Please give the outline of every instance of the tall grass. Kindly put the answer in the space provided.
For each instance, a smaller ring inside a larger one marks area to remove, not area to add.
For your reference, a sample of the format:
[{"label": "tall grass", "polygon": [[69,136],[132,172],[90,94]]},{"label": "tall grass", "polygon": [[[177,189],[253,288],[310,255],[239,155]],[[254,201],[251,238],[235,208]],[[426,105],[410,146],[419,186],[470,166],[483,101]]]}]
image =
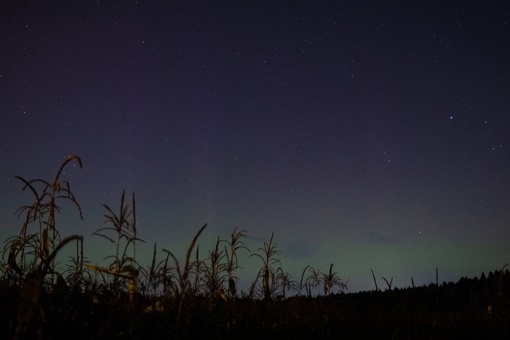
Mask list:
[{"label": "tall grass", "polygon": [[186,253],[184,267],[181,267],[178,260],[174,254],[170,250],[163,249],[174,261],[175,265],[175,269],[177,273],[180,290],[178,293],[178,308],[176,322],[176,326],[179,330],[182,326],[181,322],[183,313],[183,309],[184,303],[187,297],[190,285],[189,282],[189,276],[191,269],[191,264],[190,260],[192,251],[199,237],[204,230],[208,226],[206,224],[201,227],[195,235],[190,244]]},{"label": "tall grass", "polygon": [[[205,265],[204,272],[204,276],[203,280],[208,292],[208,296],[211,304],[214,298],[224,293],[223,290],[224,284],[226,280],[227,274],[226,269],[226,265],[223,261],[226,255],[225,251],[221,248],[220,243],[220,237],[218,236],[217,240],[212,250],[209,251],[209,255],[204,264]],[[199,271],[196,275],[200,275]]]},{"label": "tall grass", "polygon": [[[40,322],[44,317],[39,304],[39,299],[43,286],[44,281],[47,274],[52,272],[53,262],[59,251],[68,243],[74,240],[83,240],[82,236],[75,235],[64,239],[60,242],[44,260],[40,267],[28,273],[24,279],[20,291],[19,302],[14,335],[14,339],[23,339],[30,324],[36,320]],[[38,336],[42,337],[41,330],[38,328]]]},{"label": "tall grass", "polygon": [[[108,255],[105,259],[113,259],[108,268],[104,268],[96,265],[87,265],[87,267],[93,270],[109,274],[113,276],[113,289],[117,296],[120,294],[119,285],[119,280],[128,280],[129,301],[131,306],[133,304],[135,292],[138,284],[139,274],[138,263],[136,259],[136,241],[145,242],[137,236],[136,205],[135,194],[133,193],[131,206],[125,202],[125,191],[123,191],[121,197],[118,213],[116,213],[107,204],[102,205],[108,211],[104,216],[107,226],[99,229],[92,234],[102,237],[115,244],[115,255]],[[127,254],[130,249],[132,250],[132,255]]]},{"label": "tall grass", "polygon": [[28,190],[33,194],[34,202],[22,206],[14,213],[20,218],[24,215],[24,220],[19,235],[10,238],[5,242],[4,253],[9,252],[8,265],[19,276],[20,282],[23,275],[38,267],[48,264],[53,271],[54,262],[47,263],[47,259],[61,240],[60,232],[57,226],[56,217],[61,211],[60,201],[68,201],[78,209],[80,219],[83,219],[82,210],[73,193],[69,182],[62,178],[65,167],[74,161],[81,169],[83,161],[77,156],[69,156],[61,165],[52,181],[48,181],[40,178],[28,180],[19,176],[15,177],[23,182],[22,190]]},{"label": "tall grass", "polygon": [[277,243],[273,241],[274,234],[274,230],[268,242],[264,242],[263,247],[258,249],[259,252],[251,254],[250,256],[254,256],[259,258],[262,262],[262,266],[258,272],[257,279],[262,277],[262,293],[264,300],[268,300],[272,297],[272,292],[270,280],[274,281],[276,272],[274,265],[280,263],[278,256],[281,252],[278,248]]},{"label": "tall grass", "polygon": [[228,244],[225,247],[225,255],[227,262],[225,269],[227,273],[228,283],[228,292],[231,297],[237,297],[237,290],[236,286],[239,279],[236,275],[236,271],[241,267],[238,262],[238,254],[240,250],[250,251],[244,244],[243,240],[246,236],[246,230],[240,230],[236,227],[231,234],[230,241],[224,241]]}]

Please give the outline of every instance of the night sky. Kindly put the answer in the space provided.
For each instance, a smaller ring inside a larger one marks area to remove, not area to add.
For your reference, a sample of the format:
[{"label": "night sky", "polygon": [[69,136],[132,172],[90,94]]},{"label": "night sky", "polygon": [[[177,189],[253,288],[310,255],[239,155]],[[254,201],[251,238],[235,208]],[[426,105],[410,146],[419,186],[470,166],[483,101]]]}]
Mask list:
[{"label": "night sky", "polygon": [[[331,264],[352,291],[374,289],[370,269],[401,287],[434,282],[437,266],[440,281],[456,281],[463,276],[476,276],[510,263],[510,2],[506,1],[286,1],[83,1],[31,3],[14,1],[0,5],[0,146],[0,240],[18,234],[23,221],[15,219],[15,209],[34,200],[16,177],[51,179],[69,154],[81,156],[84,168],[69,166],[64,174],[84,212],[83,222],[72,204],[65,204],[56,224],[62,235],[84,234],[86,257],[95,262],[115,252],[113,244],[90,233],[104,226],[102,203],[117,209],[122,191],[136,194],[139,236],[147,242],[138,246],[139,261],[148,267],[154,244],[182,256],[196,231],[206,223],[210,224],[199,240],[201,256],[206,257],[217,236],[228,238],[236,226],[247,230],[246,245],[254,252],[272,235],[278,244],[282,268],[298,280],[306,264],[326,272]],[[261,261],[245,252],[239,262],[245,268],[238,273],[244,282],[252,282]],[[60,258],[62,268],[68,260]]]}]

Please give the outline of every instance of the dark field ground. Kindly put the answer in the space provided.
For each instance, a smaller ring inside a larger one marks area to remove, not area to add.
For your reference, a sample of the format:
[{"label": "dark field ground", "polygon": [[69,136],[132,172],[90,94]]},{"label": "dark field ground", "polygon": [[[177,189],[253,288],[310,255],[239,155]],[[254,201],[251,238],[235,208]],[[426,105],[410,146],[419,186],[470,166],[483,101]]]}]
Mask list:
[{"label": "dark field ground", "polygon": [[[224,296],[210,297],[201,295],[175,296],[164,298],[138,294],[130,305],[126,291],[115,292],[104,287],[97,287],[88,291],[57,284],[48,289],[44,284],[31,318],[27,318],[25,338],[60,339],[163,339],[204,337],[227,339],[288,339],[309,338],[318,339],[361,338],[394,339],[510,339],[510,272],[497,271],[474,279],[464,278],[455,283],[432,284],[420,287],[312,297],[298,296],[285,298],[255,299],[246,297],[230,298]],[[24,317],[19,314],[25,304],[20,302],[20,289],[3,284],[0,291],[1,321],[2,333],[14,337],[16,327]],[[31,312],[25,308],[25,313]]]}]

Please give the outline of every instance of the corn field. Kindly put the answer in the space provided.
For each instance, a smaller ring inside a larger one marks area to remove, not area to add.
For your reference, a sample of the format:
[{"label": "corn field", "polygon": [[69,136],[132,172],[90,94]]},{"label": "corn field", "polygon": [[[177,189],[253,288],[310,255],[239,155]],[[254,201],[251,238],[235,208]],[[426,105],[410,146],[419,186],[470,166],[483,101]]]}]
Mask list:
[{"label": "corn field", "polygon": [[[111,254],[105,260],[106,266],[91,265],[84,253],[84,239],[82,235],[61,236],[58,223],[61,201],[71,202],[82,218],[81,207],[69,185],[60,175],[71,162],[82,167],[81,158],[71,155],[59,168],[53,180],[19,178],[21,189],[27,191],[34,200],[16,211],[21,225],[19,234],[5,240],[0,265],[0,325],[4,338],[21,339],[110,339],[115,338],[138,339],[182,339],[200,337],[231,339],[256,339],[267,338],[290,339],[307,337],[325,339],[376,337],[380,339],[510,338],[510,274],[506,266],[481,277],[440,284],[436,273],[436,282],[426,286],[399,289],[392,286],[392,279],[382,278],[387,287],[380,289],[373,270],[374,290],[348,294],[348,280],[342,279],[331,264],[325,272],[310,265],[304,268],[299,279],[294,279],[282,267],[279,257],[281,253],[273,234],[257,249],[249,249],[244,242],[248,231],[236,227],[226,239],[219,236],[207,252],[200,251],[199,240],[207,225],[200,226],[192,236],[185,254],[175,254],[172,250],[153,246],[151,264],[140,264],[137,259],[137,248],[143,240],[138,237],[135,194],[128,198],[125,192],[121,193],[118,208],[103,204],[105,226],[94,232],[92,236],[105,239],[111,244]],[[261,265],[247,291],[240,290],[238,273],[242,264],[237,260],[241,254],[251,256]],[[63,270],[56,266],[56,259],[63,248],[73,249],[73,254]]]}]

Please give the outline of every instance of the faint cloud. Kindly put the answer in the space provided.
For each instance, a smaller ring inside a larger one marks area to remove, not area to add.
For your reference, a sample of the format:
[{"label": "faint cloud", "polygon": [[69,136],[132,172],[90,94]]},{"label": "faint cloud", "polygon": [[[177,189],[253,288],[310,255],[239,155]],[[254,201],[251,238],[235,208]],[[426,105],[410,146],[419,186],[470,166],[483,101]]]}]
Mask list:
[{"label": "faint cloud", "polygon": [[370,244],[375,245],[394,245],[400,243],[400,239],[387,235],[381,234],[377,232],[371,231],[363,231],[361,234],[362,238],[370,243]]},{"label": "faint cloud", "polygon": [[286,244],[285,247],[282,247],[282,255],[288,257],[296,259],[303,259],[312,257],[317,254],[319,246],[303,240],[296,240]]}]

